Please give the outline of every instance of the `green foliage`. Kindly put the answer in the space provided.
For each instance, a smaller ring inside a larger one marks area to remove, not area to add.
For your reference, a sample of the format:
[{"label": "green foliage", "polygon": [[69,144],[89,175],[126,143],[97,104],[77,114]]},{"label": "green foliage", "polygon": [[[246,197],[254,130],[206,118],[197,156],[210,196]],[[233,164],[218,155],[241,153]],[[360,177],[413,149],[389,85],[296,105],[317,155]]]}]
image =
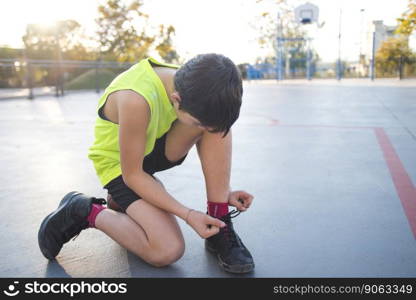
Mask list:
[{"label": "green foliage", "polygon": [[58,59],[60,55],[64,59],[73,59],[80,60],[93,59],[92,56],[82,44],[82,36],[81,27],[79,23],[73,20],[62,20],[49,25],[31,24],[27,25],[26,32],[22,38],[26,49],[26,54],[28,58],[35,59]]},{"label": "green foliage", "polygon": [[96,89],[96,82],[98,79],[98,84],[101,89],[106,88],[117,75],[114,71],[103,69],[98,70],[98,77],[95,70],[89,70],[65,84],[65,89],[71,90],[86,89]]},{"label": "green foliage", "polygon": [[[23,75],[22,68],[18,67],[6,66],[0,66],[0,88],[12,87],[21,85]],[[17,60],[22,57],[22,49],[16,49],[5,47],[0,47],[0,59],[13,59]]]},{"label": "green foliage", "polygon": [[403,14],[401,18],[398,18],[399,24],[399,26],[397,30],[397,33],[408,35],[412,34],[413,31],[416,27],[416,0],[409,0],[408,9]]},{"label": "green foliage", "polygon": [[[172,40],[176,29],[170,25],[161,25],[153,28],[148,22],[149,16],[141,11],[143,4],[142,0],[131,0],[127,5],[125,1],[117,0],[107,0],[103,4],[98,6],[99,17],[96,21],[99,28],[95,39],[99,46],[100,50],[87,48],[85,41],[94,39],[85,37],[83,29],[76,20],[61,20],[49,25],[31,24],[27,25],[25,34],[22,39],[26,48],[22,49],[0,48],[0,58],[8,58],[21,61],[25,58],[36,60],[42,59],[47,60],[79,60],[88,61],[100,59],[106,61],[136,62],[148,56],[149,51],[155,49],[162,59],[168,63],[181,64],[180,57],[174,48]],[[45,66],[32,64],[29,72],[26,64],[18,65],[11,64],[0,69],[0,85],[4,87],[15,87],[29,84],[28,77],[35,86],[44,85],[52,85],[56,83],[58,74],[57,68],[53,65]],[[67,84],[67,88],[95,88],[95,79],[91,81],[88,76],[88,72],[78,77],[82,71],[74,65],[65,65],[61,69],[66,79],[71,81]],[[100,82],[109,83],[106,78],[114,77],[111,71],[100,72]],[[149,30],[154,28],[155,35],[149,34]]]},{"label": "green foliage", "polygon": [[0,47],[0,59],[13,59],[18,58],[22,56],[22,51],[21,49],[17,49],[5,47]]},{"label": "green foliage", "polygon": [[[143,4],[141,0],[134,0],[128,6],[119,0],[107,0],[106,3],[98,7],[99,17],[96,21],[99,29],[97,30],[98,39],[104,59],[115,60],[122,62],[132,62],[137,61],[145,57],[155,38],[147,35],[144,29],[149,16],[141,12],[140,9]],[[141,30],[139,30],[138,21],[144,22]]]},{"label": "green foliage", "polygon": [[108,0],[103,4],[98,7],[99,13],[99,17],[96,21],[98,26],[97,37],[97,41],[100,45],[101,53],[104,60],[114,60],[122,62],[136,62],[146,57],[150,49],[154,47],[164,61],[171,63],[178,63],[179,56],[172,44],[172,37],[175,33],[175,28],[170,25],[159,25],[159,35],[153,35],[148,32],[151,27],[149,23],[149,15],[140,11],[143,4],[142,0],[134,0],[127,4],[120,0]]},{"label": "green foliage", "polygon": [[[263,5],[266,11],[262,13],[257,17],[256,24],[251,24],[259,33],[258,41],[261,47],[270,49],[273,53],[274,57],[277,50],[277,36],[288,38],[307,38],[307,34],[300,24],[295,21],[293,3],[289,4],[289,0],[257,0],[256,2]],[[291,69],[298,68],[306,68],[307,44],[305,41],[285,41],[284,44],[285,53],[283,55],[283,60],[284,62],[289,55],[290,58],[290,66],[286,66]],[[311,50],[312,54],[311,62],[313,64],[317,62],[319,58],[315,50]],[[271,60],[268,56],[265,60]],[[275,58],[273,58],[273,65],[275,62]],[[269,12],[273,10],[273,14]],[[260,57],[260,61],[264,60]]]},{"label": "green foliage", "polygon": [[156,48],[156,49],[163,60],[168,63],[172,63],[179,64],[179,56],[175,49],[173,48],[171,36],[175,34],[175,28],[171,25],[166,27],[162,24],[163,25],[159,25],[160,31],[160,35],[159,35],[162,40]]},{"label": "green foliage", "polygon": [[408,46],[408,42],[407,38],[403,37],[397,38],[391,37],[382,43],[376,54],[376,65],[377,75],[380,76],[396,75],[400,67],[413,61],[414,55]]},{"label": "green foliage", "polygon": [[[264,5],[265,12],[261,13],[256,19],[256,23],[251,25],[259,32],[258,43],[259,41],[260,46],[274,49],[275,52],[277,48],[276,39],[278,35],[282,37],[290,38],[299,37],[306,37],[306,33],[299,24],[295,21],[292,4],[289,4],[289,0],[257,0],[256,2]],[[305,43],[300,41],[292,41],[290,42],[285,42],[285,46],[289,48],[295,48],[304,51],[305,49]],[[273,10],[273,14],[269,12]],[[279,19],[276,17],[279,16]]]}]

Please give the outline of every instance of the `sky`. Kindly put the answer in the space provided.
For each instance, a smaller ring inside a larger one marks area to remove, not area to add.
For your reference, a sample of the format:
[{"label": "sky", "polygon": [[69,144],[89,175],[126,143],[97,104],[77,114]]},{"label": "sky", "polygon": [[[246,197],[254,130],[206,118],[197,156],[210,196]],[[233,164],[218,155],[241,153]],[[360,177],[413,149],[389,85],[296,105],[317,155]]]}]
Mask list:
[{"label": "sky", "polygon": [[[160,24],[173,25],[177,31],[174,41],[178,53],[187,60],[197,54],[212,52],[221,53],[229,57],[236,63],[253,63],[257,57],[274,53],[260,48],[257,42],[258,33],[249,25],[256,22],[256,17],[266,10],[271,10],[270,13],[277,15],[277,11],[273,11],[265,4],[259,4],[252,0],[144,0],[143,10],[150,15],[151,24]],[[328,62],[336,60],[338,56],[338,39],[341,9],[341,58],[345,60],[356,61],[363,43],[363,38],[370,28],[368,24],[374,20],[383,20],[385,25],[397,25],[396,19],[407,9],[408,0],[308,0],[319,7],[319,23],[326,21],[322,29],[314,25],[310,25],[306,28],[313,39],[313,46],[319,54],[322,60]],[[73,0],[69,1],[57,0],[2,0],[0,14],[0,45],[4,46],[21,47],[26,24],[31,23],[49,23],[56,20],[69,19],[75,19],[85,28],[86,32],[92,34],[96,29],[97,6],[105,0]],[[303,0],[288,0],[289,4],[295,7],[307,2]],[[412,37],[412,47],[415,42]]]}]

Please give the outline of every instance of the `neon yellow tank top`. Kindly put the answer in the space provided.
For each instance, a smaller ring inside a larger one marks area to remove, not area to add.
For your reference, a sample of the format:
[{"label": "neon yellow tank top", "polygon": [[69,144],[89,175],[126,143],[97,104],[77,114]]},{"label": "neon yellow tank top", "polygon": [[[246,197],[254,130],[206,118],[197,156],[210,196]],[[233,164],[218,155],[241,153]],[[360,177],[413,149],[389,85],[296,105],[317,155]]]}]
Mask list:
[{"label": "neon yellow tank top", "polygon": [[[108,96],[115,91],[128,89],[136,92],[143,96],[150,106],[151,115],[149,124],[146,133],[145,156],[152,152],[156,139],[164,135],[170,128],[172,124],[177,118],[175,111],[169,99],[163,84],[159,77],[153,69],[151,63],[160,66],[174,68],[179,68],[179,66],[171,64],[157,62],[154,58],[150,57],[136,64],[116,77],[105,90],[99,101],[97,109],[97,115],[99,110],[104,104]],[[97,174],[102,185],[105,185],[115,178],[122,174],[120,162],[119,137],[119,125],[104,119],[99,116],[96,119],[94,133],[95,138],[93,144],[89,149],[88,156],[93,162]]]}]

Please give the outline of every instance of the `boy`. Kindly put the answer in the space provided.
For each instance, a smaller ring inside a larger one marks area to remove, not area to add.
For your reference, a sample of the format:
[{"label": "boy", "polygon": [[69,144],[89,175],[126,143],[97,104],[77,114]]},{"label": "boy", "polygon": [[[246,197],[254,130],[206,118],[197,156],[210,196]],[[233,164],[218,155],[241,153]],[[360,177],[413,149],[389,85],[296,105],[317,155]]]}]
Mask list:
[{"label": "boy", "polygon": [[[68,193],[62,200],[58,208],[44,219],[40,227],[38,237],[40,249],[46,258],[54,259],[64,244],[85,228],[96,228],[104,232],[118,243],[150,264],[157,267],[166,266],[176,261],[183,255],[185,247],[184,240],[175,216],[181,218],[203,238],[207,249],[216,254],[220,266],[226,271],[234,273],[245,273],[254,270],[253,258],[234,230],[231,219],[250,206],[253,196],[243,191],[230,191],[231,147],[232,142],[230,128],[239,115],[243,90],[241,76],[234,63],[227,57],[217,54],[206,54],[196,56],[178,69],[176,65],[161,63],[150,57],[141,61],[115,78],[99,100],[95,131],[95,140],[88,153],[101,183],[108,192],[108,208],[102,205],[107,201],[75,192]],[[205,180],[208,200],[206,213],[187,208],[171,196],[153,174],[181,164],[194,144],[197,148]],[[238,209],[229,213],[228,205],[234,206]]]}]

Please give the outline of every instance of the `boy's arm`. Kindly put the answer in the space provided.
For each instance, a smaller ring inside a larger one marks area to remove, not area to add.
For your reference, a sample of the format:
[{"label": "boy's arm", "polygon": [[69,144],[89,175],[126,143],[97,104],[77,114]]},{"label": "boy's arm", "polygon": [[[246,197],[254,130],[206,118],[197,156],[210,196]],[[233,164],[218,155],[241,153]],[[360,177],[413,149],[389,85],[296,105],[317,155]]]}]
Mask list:
[{"label": "boy's arm", "polygon": [[227,135],[222,139],[222,133],[210,133],[206,130],[202,139],[201,138],[197,144],[198,153],[202,166],[206,188],[208,201],[213,202],[225,203],[228,202],[228,204],[234,206],[241,211],[246,211],[250,206],[254,197],[250,194],[244,191],[231,191],[230,182],[232,155],[232,135],[231,128]]},{"label": "boy's arm", "polygon": [[150,107],[144,98],[140,95],[132,91],[122,91],[117,97],[118,118],[120,127],[119,128],[120,159],[123,179],[127,186],[150,203],[179,217],[185,219],[190,209],[180,203],[167,193],[165,189],[150,175],[143,171],[142,167],[146,141],[146,132],[150,118]]},{"label": "boy's arm", "polygon": [[201,163],[205,180],[206,189],[208,201],[213,202],[227,203],[230,192],[230,180],[232,151],[232,135],[231,128],[227,135],[223,138],[223,133],[211,133],[205,130],[203,138],[200,139],[196,146]]},{"label": "boy's arm", "polygon": [[191,210],[180,203],[175,199],[150,175],[143,171],[142,167],[144,156],[146,140],[146,132],[150,118],[150,109],[146,101],[142,96],[131,91],[123,91],[117,101],[119,129],[120,159],[123,179],[127,186],[149,203],[177,216],[184,220],[203,238],[207,238],[219,232],[219,228],[225,226],[224,222],[200,212]]},{"label": "boy's arm", "polygon": [[215,202],[227,203],[229,194],[231,189],[230,187],[232,144],[231,129],[223,139],[222,133],[211,133],[207,131],[204,132],[204,137],[200,139],[196,145],[197,147],[199,159],[200,159],[204,176],[208,201]]}]

